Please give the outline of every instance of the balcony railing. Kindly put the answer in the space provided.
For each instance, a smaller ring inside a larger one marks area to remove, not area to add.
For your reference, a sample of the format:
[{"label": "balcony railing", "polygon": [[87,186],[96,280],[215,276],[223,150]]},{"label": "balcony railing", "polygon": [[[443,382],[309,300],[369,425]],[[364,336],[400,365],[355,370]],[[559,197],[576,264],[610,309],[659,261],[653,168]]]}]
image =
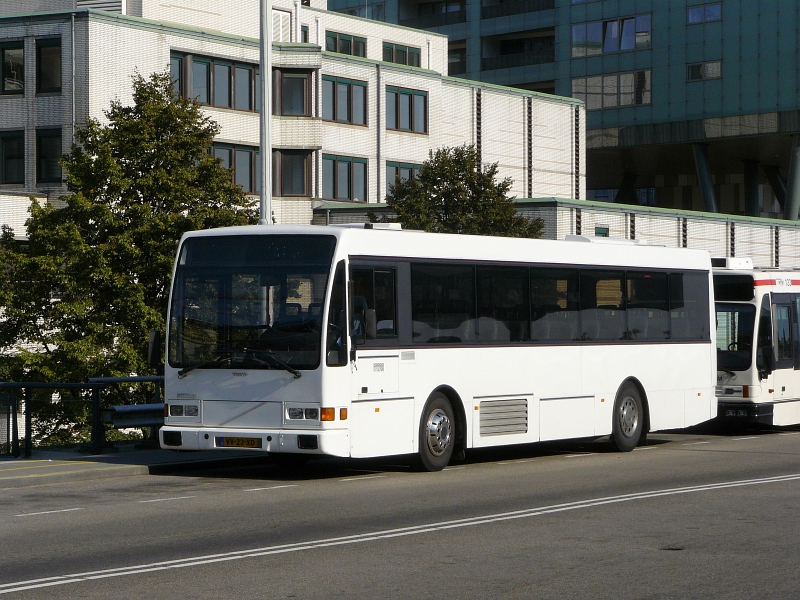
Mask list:
[{"label": "balcony railing", "polygon": [[533,52],[526,52],[486,58],[482,58],[481,65],[481,69],[484,71],[533,65],[551,63],[555,62],[555,51],[554,47],[549,47]]},{"label": "balcony railing", "polygon": [[510,2],[506,2],[481,7],[481,19],[488,19],[506,16],[546,10],[555,9],[555,0],[517,0]]},{"label": "balcony railing", "polygon": [[450,12],[422,16],[398,21],[399,24],[406,27],[421,29],[443,26],[466,22],[466,10]]}]

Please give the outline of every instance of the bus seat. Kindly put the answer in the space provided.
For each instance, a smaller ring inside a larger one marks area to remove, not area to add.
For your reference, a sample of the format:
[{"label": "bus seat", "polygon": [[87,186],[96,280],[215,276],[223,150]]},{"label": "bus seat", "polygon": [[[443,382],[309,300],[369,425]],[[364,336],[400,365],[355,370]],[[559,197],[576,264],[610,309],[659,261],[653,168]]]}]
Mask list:
[{"label": "bus seat", "polygon": [[650,322],[649,313],[652,312],[651,309],[645,308],[630,308],[627,310],[628,324],[628,339],[648,339],[648,327]]},{"label": "bus seat", "polygon": [[309,303],[307,312],[309,316],[316,318],[318,321],[322,315],[322,303],[317,302]]},{"label": "bus seat", "polygon": [[579,339],[578,330],[578,313],[575,311],[560,311],[548,314],[543,320],[546,322],[548,337],[539,339],[559,341],[570,341]]},{"label": "bus seat", "polygon": [[500,320],[488,317],[481,317],[477,319],[477,333],[481,341],[487,342],[491,341],[498,342],[510,342],[510,332],[506,324]]}]

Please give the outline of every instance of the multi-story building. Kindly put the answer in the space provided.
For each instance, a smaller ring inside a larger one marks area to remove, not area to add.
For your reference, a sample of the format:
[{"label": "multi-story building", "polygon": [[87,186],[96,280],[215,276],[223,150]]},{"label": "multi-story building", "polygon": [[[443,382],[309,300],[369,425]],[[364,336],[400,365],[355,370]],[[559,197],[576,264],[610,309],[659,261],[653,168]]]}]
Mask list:
[{"label": "multi-story building", "polygon": [[[512,177],[512,193],[520,197],[585,197],[585,110],[581,101],[447,77],[447,37],[324,10],[324,0],[273,0],[273,85],[272,122],[274,217],[278,223],[309,223],[313,207],[323,199],[357,203],[382,201],[396,177],[411,177],[433,148],[476,143],[484,163],[498,163],[500,177]],[[259,1],[177,0],[4,0],[0,5],[0,47],[2,74],[0,93],[0,205],[24,206],[28,194],[55,202],[66,192],[58,159],[73,144],[72,132],[92,118],[101,120],[112,99],[131,103],[131,75],[171,70],[177,93],[197,99],[221,128],[212,150],[232,171],[232,178],[253,196],[259,192],[259,13]],[[8,220],[18,225],[24,216]]]},{"label": "multi-story building", "polygon": [[572,96],[587,102],[587,185],[589,198],[670,208],[797,219],[800,206],[800,169],[797,165],[800,124],[800,97],[797,93],[800,5],[794,0],[753,1],[749,0],[381,0],[371,3],[358,0],[330,0],[328,8],[350,12],[366,12],[388,21],[449,35],[449,73],[485,82]]}]

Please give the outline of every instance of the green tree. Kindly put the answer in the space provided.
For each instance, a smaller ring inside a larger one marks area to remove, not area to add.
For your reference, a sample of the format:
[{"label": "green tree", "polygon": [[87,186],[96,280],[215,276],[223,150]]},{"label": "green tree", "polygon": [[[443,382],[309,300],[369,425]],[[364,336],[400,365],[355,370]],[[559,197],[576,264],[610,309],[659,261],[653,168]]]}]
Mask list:
[{"label": "green tree", "polygon": [[386,202],[404,228],[434,232],[521,237],[540,237],[544,222],[539,218],[531,221],[517,214],[512,197],[507,196],[512,180],[507,178],[500,182],[495,181],[498,170],[497,163],[481,167],[479,154],[473,145],[463,145],[458,147],[442,148],[429,152],[429,159],[424,162],[417,177],[398,181],[391,188]]},{"label": "green tree", "polygon": [[[12,231],[6,230],[0,242],[0,305],[5,308],[0,323],[0,376],[8,380],[83,381],[90,377],[151,373],[145,359],[149,329],[164,330],[170,280],[178,242],[184,231],[256,223],[255,207],[208,150],[220,127],[202,112],[196,102],[175,96],[169,73],[154,73],[148,80],[137,74],[133,78],[133,105],[125,106],[116,100],[105,113],[107,124],[94,120],[76,133],[76,145],[62,158],[69,194],[62,198],[63,209],[31,203],[27,244],[16,243]],[[66,429],[86,411],[83,403],[59,403],[65,406],[40,423],[40,439],[63,441],[75,436]],[[140,391],[119,389],[109,401],[124,402]]]}]

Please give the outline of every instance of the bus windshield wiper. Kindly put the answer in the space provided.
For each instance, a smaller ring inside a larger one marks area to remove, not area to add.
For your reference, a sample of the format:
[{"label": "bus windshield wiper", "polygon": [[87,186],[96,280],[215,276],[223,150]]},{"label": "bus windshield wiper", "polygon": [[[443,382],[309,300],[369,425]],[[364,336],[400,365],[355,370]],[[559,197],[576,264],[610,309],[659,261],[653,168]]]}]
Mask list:
[{"label": "bus windshield wiper", "polygon": [[[181,378],[185,377],[187,373],[199,368],[221,367],[231,362],[231,356],[220,356],[210,360],[190,365],[183,368],[177,373],[178,377]],[[229,354],[233,351],[217,351],[223,354]]]},{"label": "bus windshield wiper", "polygon": [[288,372],[294,375],[295,379],[299,379],[301,377],[302,373],[279,359],[275,356],[274,352],[267,350],[261,350],[245,349],[244,351],[249,355],[251,355],[253,359],[264,364],[270,364],[270,363],[261,360],[255,356],[256,354],[263,355],[275,366]]}]

